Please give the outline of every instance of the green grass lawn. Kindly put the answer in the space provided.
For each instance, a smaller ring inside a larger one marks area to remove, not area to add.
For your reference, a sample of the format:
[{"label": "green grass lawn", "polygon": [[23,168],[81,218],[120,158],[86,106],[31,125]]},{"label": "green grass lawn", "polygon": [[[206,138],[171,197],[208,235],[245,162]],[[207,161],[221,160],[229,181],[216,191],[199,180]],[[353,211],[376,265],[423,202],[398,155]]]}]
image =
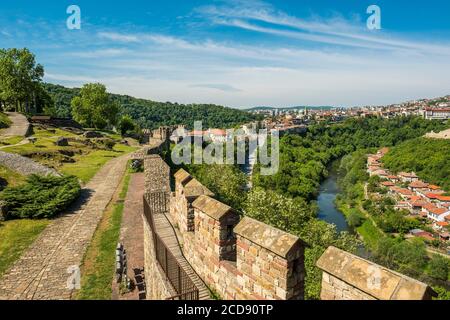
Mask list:
[{"label": "green grass lawn", "polygon": [[[54,168],[63,174],[76,175],[83,183],[87,183],[95,174],[107,161],[124,154],[135,151],[139,147],[133,147],[120,144],[116,144],[112,150],[99,150],[93,149],[79,142],[70,142],[70,146],[64,147],[56,146],[55,143],[58,137],[76,137],[78,136],[70,132],[55,128],[55,132],[36,128],[33,136],[38,139],[34,144],[30,143],[18,146],[5,147],[2,151],[24,155],[41,152],[55,154],[49,157],[35,158],[33,159],[43,164]],[[75,151],[76,155],[72,157],[76,163],[61,163],[59,160],[61,155],[57,152],[61,150]],[[112,136],[108,134],[109,138],[116,138],[117,134]]]},{"label": "green grass lawn", "polygon": [[372,250],[376,249],[376,245],[378,242],[378,240],[385,236],[384,235],[384,234],[380,232],[380,230],[375,226],[371,220],[367,219],[361,226],[356,228],[357,232],[361,235],[363,239],[365,244]]},{"label": "green grass lawn", "polygon": [[7,185],[9,186],[13,186],[14,187],[19,185],[24,182],[25,182],[26,178],[26,177],[23,176],[14,171],[11,170],[5,167],[0,165],[0,177],[5,180]]},{"label": "green grass lawn", "polygon": [[0,223],[0,277],[22,253],[38,236],[45,228],[49,224],[49,220],[34,220],[25,219],[21,220],[13,220]]},{"label": "green grass lawn", "polygon": [[11,136],[13,137],[1,138],[0,139],[0,145],[4,145],[5,146],[18,144],[20,142],[25,138],[21,136]]},{"label": "green grass lawn", "polygon": [[117,157],[124,154],[137,150],[137,147],[131,147],[117,144],[112,151],[100,150],[94,151],[86,155],[78,155],[73,158],[77,161],[74,163],[67,163],[65,164],[58,170],[62,173],[77,176],[83,183],[87,183],[105,163],[113,158]]},{"label": "green grass lawn", "polygon": [[82,276],[81,281],[81,290],[76,294],[76,299],[81,300],[107,300],[111,299],[112,289],[112,283],[115,271],[115,251],[119,239],[122,216],[123,215],[124,203],[117,200],[125,200],[131,175],[128,171],[121,184],[121,192],[115,197],[116,201],[107,208],[88,248],[83,260],[81,271]]}]

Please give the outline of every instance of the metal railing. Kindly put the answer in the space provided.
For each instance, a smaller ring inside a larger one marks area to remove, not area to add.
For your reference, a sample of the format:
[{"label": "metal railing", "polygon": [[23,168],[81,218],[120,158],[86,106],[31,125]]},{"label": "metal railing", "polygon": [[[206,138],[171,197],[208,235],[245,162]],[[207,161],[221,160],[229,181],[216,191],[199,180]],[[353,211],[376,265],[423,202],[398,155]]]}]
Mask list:
[{"label": "metal railing", "polygon": [[146,197],[144,195],[144,214],[152,230],[153,240],[155,250],[156,258],[158,262],[165,274],[168,280],[174,289],[177,295],[167,298],[170,300],[199,300],[199,291],[197,287],[164,242],[157,233],[155,228],[153,216],[155,214],[162,214],[167,208],[167,194],[163,192],[159,192],[147,195],[153,205],[149,204]]}]

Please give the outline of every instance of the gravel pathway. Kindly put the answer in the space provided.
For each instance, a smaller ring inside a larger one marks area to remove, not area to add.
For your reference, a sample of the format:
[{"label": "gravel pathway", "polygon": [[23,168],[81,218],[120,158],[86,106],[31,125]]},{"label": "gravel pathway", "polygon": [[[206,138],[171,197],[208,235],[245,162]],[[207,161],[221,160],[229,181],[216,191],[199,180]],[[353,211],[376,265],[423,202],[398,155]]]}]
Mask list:
[{"label": "gravel pathway", "polygon": [[6,112],[7,116],[9,117],[12,122],[12,124],[9,128],[5,129],[2,133],[2,136],[8,137],[11,136],[27,136],[30,132],[30,124],[25,116],[19,113],[11,112]]}]

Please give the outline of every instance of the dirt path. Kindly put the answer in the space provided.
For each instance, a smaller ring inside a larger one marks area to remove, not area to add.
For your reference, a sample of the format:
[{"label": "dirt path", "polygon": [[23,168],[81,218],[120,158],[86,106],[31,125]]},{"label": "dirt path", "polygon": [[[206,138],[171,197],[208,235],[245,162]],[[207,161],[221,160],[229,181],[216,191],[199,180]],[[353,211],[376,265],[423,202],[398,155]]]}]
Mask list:
[{"label": "dirt path", "polygon": [[67,285],[71,278],[76,279],[78,267],[81,263],[83,256],[106,207],[110,201],[120,182],[125,171],[129,155],[125,155],[110,161],[104,166],[99,171],[84,188],[82,196],[68,213],[56,218],[41,234],[37,239],[22,255],[5,274],[0,281],[0,299],[34,299],[38,300],[57,299],[71,299],[76,289]]},{"label": "dirt path", "polygon": [[6,112],[7,116],[9,117],[12,122],[11,126],[2,132],[2,136],[8,137],[13,136],[21,136],[25,137],[29,134],[30,124],[25,116],[19,113],[11,112]]},{"label": "dirt path", "polygon": [[114,280],[113,287],[113,300],[121,299],[122,300],[134,300],[145,299],[143,280],[144,256],[144,236],[142,215],[143,211],[144,178],[144,173],[137,173],[132,175],[129,185],[127,195],[125,200],[120,233],[120,241],[123,245],[127,253],[127,272],[129,279],[133,280],[137,286],[133,291],[123,295],[119,295],[118,286]]}]

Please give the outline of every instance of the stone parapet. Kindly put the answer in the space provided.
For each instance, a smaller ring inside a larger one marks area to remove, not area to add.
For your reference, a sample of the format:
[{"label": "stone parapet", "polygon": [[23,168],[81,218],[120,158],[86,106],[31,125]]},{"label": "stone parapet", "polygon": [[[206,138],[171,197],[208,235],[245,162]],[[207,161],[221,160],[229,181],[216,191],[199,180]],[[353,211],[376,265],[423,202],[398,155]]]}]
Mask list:
[{"label": "stone parapet", "polygon": [[240,220],[240,215],[230,207],[213,198],[213,194],[184,170],[179,170],[175,175],[175,189],[171,203],[171,211],[173,220],[177,222],[183,241],[183,252],[187,259],[194,269],[206,283],[224,299],[302,299],[304,295],[304,252],[305,244],[297,237],[250,218],[245,217]]},{"label": "stone parapet", "polygon": [[379,265],[334,247],[329,247],[317,262],[317,266],[323,270],[321,300],[429,300],[436,294],[428,285],[404,275],[383,267]]}]

